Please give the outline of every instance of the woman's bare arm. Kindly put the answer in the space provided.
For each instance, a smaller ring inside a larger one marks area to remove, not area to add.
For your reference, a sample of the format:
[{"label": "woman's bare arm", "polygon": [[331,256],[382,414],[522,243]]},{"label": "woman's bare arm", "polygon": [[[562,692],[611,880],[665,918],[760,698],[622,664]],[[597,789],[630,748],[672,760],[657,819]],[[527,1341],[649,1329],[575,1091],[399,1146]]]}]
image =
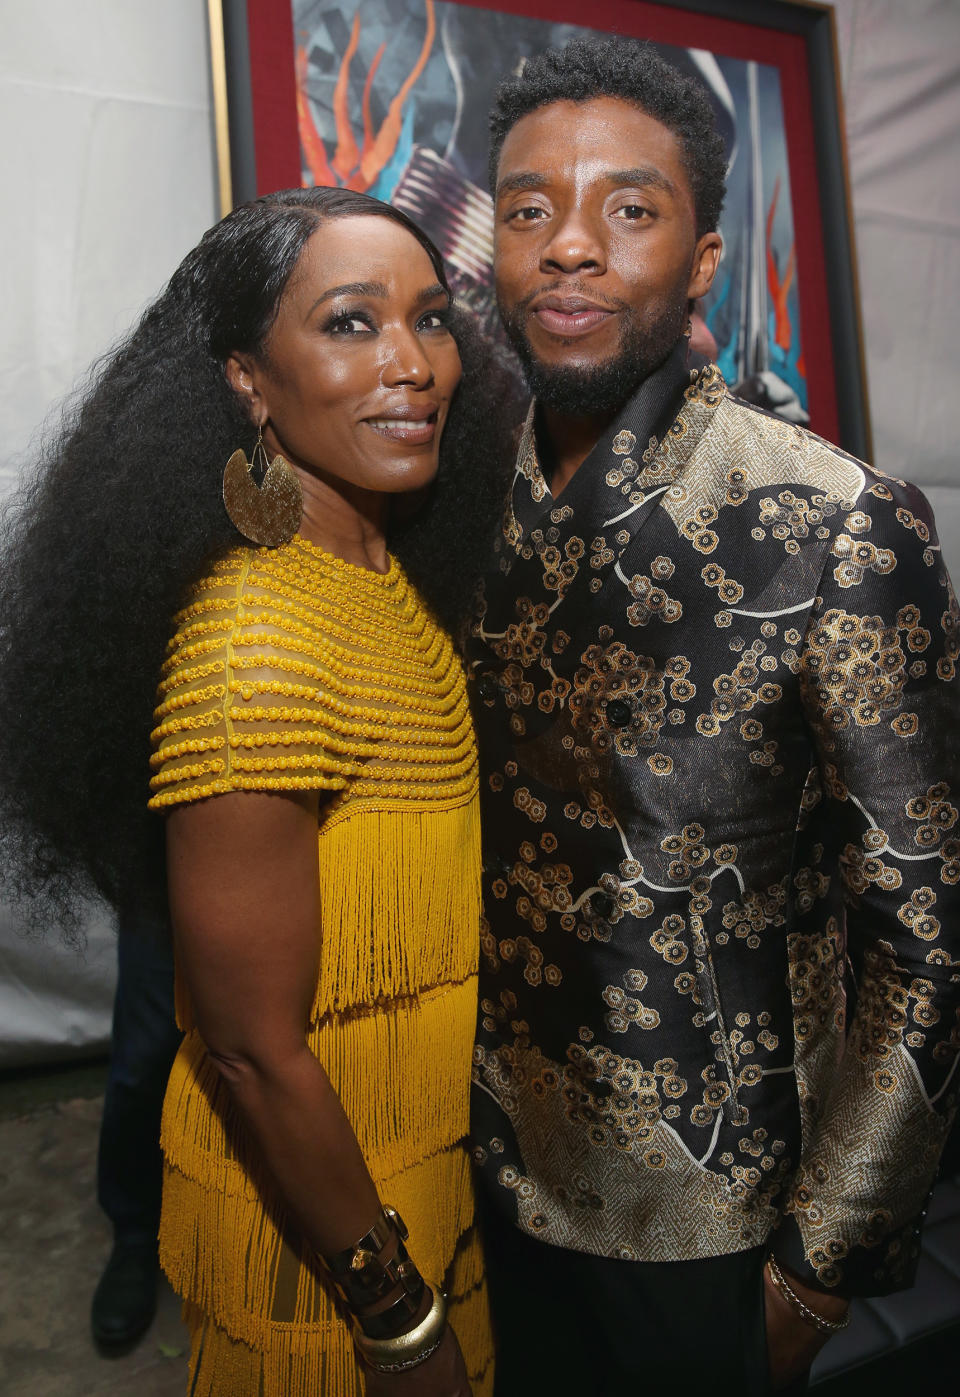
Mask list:
[{"label": "woman's bare arm", "polygon": [[226,795],[173,810],[167,824],[169,898],[179,967],[188,985],[198,1031],[224,1079],[272,1177],[310,1243],[323,1255],[333,1255],[362,1237],[378,1215],[379,1200],[352,1129],[324,1070],[307,1047],[306,1031],[318,974],[317,796],[243,793]]}]

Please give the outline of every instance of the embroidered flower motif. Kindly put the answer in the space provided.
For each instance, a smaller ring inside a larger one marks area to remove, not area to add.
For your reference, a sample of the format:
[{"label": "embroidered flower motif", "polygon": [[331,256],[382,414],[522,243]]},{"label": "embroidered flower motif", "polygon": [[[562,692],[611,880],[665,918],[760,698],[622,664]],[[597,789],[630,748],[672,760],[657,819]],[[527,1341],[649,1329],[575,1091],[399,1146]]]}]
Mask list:
[{"label": "embroidered flower motif", "polygon": [[836,608],[827,612],[808,638],[808,646],[802,657],[801,670],[804,684],[818,688],[823,723],[826,728],[840,731],[852,722],[859,726],[875,725],[883,714],[899,707],[906,678],[906,660],[895,629],[885,627],[880,617],[855,615]]}]

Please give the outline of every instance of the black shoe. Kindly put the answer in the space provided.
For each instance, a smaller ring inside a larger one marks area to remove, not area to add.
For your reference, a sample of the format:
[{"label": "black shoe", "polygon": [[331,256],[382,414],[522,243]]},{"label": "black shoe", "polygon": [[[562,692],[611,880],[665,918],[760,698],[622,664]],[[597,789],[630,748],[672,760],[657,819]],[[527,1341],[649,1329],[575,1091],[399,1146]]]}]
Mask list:
[{"label": "black shoe", "polygon": [[133,1344],[152,1323],[157,1304],[158,1260],[156,1242],[127,1242],[117,1240],[92,1298],[91,1327],[94,1340],[102,1348],[116,1350]]}]

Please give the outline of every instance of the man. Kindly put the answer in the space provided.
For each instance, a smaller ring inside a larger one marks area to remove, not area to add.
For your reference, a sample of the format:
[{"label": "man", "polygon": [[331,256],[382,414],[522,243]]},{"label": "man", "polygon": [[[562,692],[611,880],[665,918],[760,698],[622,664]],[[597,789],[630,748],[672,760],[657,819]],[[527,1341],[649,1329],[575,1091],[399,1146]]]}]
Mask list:
[{"label": "man", "polygon": [[702,92],[641,44],[584,40],[536,58],[501,87],[492,117],[496,279],[501,313],[535,396],[470,646],[469,665],[483,764],[486,914],[475,1074],[475,1149],[486,1213],[502,1394],[640,1392],[642,1380],[709,1381],[713,1390],[758,1393],[800,1382],[823,1341],[844,1324],[849,1296],[908,1286],[917,1261],[919,1224],[957,1094],[959,1033],[958,614],[922,496],[800,429],[731,398],[715,366],[687,355],[688,306],[709,289],[719,258],[724,157]]},{"label": "man", "polygon": [[111,1055],[98,1153],[98,1200],[114,1229],[113,1247],[95,1291],[91,1308],[91,1330],[96,1344],[106,1354],[127,1351],[147,1330],[156,1312],[158,1273],[157,1237],[161,1200],[162,1162],[159,1144],[161,1112],[167,1079],[182,1037],[174,1017],[174,978],[171,934],[164,915],[142,905],[121,910],[118,943],[118,978],[114,1006]]}]

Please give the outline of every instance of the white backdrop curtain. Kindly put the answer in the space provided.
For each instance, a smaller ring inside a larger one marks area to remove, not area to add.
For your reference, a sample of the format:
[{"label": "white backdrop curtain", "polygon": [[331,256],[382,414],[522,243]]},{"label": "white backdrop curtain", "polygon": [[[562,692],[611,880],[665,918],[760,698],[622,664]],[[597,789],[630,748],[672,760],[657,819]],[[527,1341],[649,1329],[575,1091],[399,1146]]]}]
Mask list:
[{"label": "white backdrop curtain", "polygon": [[[0,356],[0,414],[4,435],[0,455],[0,492],[11,487],[43,420],[92,363],[127,328],[218,214],[213,146],[206,5],[199,0],[0,0],[0,178],[4,207],[0,228],[0,263],[4,270],[4,330]],[[106,1047],[115,974],[115,944],[111,917],[92,909],[86,951],[81,955],[64,947],[54,926],[44,938],[25,938],[14,910],[0,906],[0,1069]]]}]

